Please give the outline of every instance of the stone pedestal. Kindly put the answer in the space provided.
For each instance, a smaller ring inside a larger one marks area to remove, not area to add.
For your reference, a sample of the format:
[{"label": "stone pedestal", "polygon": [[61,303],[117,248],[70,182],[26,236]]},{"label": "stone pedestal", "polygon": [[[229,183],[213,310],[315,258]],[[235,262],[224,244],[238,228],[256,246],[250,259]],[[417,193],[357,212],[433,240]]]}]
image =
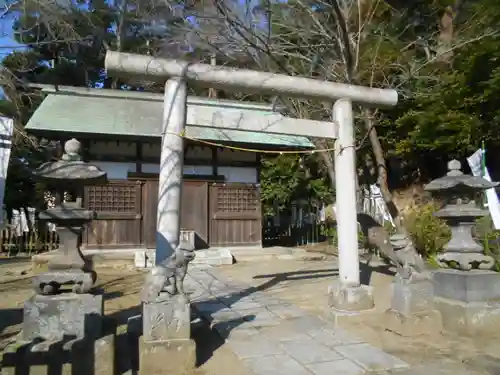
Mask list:
[{"label": "stone pedestal", "polygon": [[139,342],[139,375],[152,375],[169,374],[190,375],[194,369],[196,364],[196,347],[194,341],[190,339],[186,340],[180,340],[153,342],[146,342],[142,337]]},{"label": "stone pedestal", "polygon": [[371,309],[374,307],[373,292],[372,287],[364,285],[354,286],[347,286],[339,281],[330,286],[328,291],[329,297],[329,304],[334,310],[343,311],[362,311]]},{"label": "stone pedestal", "polygon": [[438,311],[435,310],[434,305],[433,285],[431,280],[427,278],[419,278],[411,275],[410,279],[405,279],[400,275],[396,275],[395,280],[392,285],[392,293],[391,308],[385,314],[385,322],[387,329],[397,333],[403,336],[417,336],[423,334],[439,333],[441,330],[441,317]]},{"label": "stone pedestal", "polygon": [[51,341],[56,340],[62,340],[65,338],[97,338],[101,335],[102,331],[103,300],[101,295],[81,294],[68,293],[64,294],[47,296],[43,295],[35,295],[26,301],[24,307],[24,314],[22,334],[22,339],[28,341],[42,339]]},{"label": "stone pedestal", "polygon": [[141,339],[139,349],[140,353],[139,375],[152,375],[170,373],[186,374],[194,369],[196,362],[196,351],[195,344],[191,337],[191,313],[190,304],[186,297],[182,295],[170,296],[166,293],[161,293],[156,301],[143,304],[143,335]]},{"label": "stone pedestal", "polygon": [[500,323],[500,274],[492,271],[478,270],[463,271],[448,269],[435,271],[433,276],[434,282],[435,305],[442,315],[444,329],[455,333],[471,335],[478,334],[494,335]]},{"label": "stone pedestal", "polygon": [[115,335],[109,335],[94,340],[82,338],[68,340],[17,342],[6,347],[3,353],[1,367],[1,375],[43,375],[50,374],[73,375],[108,375],[114,373],[114,355]]},{"label": "stone pedestal", "polygon": [[103,300],[101,295],[79,294],[68,293],[64,294],[47,296],[43,295],[35,295],[25,302],[23,328],[18,340],[5,349],[2,359],[2,375],[41,375],[57,373],[63,375],[106,375],[114,373],[115,334],[103,336]]}]

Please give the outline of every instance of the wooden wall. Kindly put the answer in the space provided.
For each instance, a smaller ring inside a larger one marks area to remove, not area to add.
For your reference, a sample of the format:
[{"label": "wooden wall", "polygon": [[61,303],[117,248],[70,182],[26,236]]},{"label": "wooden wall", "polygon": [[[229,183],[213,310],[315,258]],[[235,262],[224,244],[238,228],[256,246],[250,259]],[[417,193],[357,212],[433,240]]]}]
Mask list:
[{"label": "wooden wall", "polygon": [[[217,183],[193,180],[183,182],[183,198],[181,210],[181,228],[185,230],[194,230],[198,234],[200,247],[217,246],[237,246],[260,245],[262,237],[261,208],[258,186],[253,185]],[[92,222],[86,230],[83,239],[83,247],[89,249],[155,248],[156,239],[156,225],[158,190],[158,179],[139,181],[112,181],[105,185],[89,186],[85,189],[84,202],[85,208],[97,211],[97,219]]]}]

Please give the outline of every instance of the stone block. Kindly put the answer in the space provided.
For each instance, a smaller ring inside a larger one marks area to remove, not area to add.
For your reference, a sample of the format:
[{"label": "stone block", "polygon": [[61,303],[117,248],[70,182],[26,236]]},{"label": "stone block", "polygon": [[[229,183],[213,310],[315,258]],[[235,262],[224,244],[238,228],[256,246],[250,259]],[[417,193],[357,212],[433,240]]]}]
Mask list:
[{"label": "stone block", "polygon": [[425,334],[441,333],[441,317],[439,312],[434,309],[434,297],[432,280],[426,279],[415,279],[405,280],[400,275],[396,275],[395,280],[391,286],[392,292],[391,309],[387,310],[382,318],[386,329],[406,337],[417,336]]},{"label": "stone block", "polygon": [[383,315],[375,309],[356,311],[338,310],[334,308],[331,308],[329,317],[331,320],[335,328],[346,328],[353,324],[363,324],[364,321],[369,315],[370,319],[375,319],[372,317]]},{"label": "stone block", "polygon": [[329,375],[333,374],[352,375],[362,375],[366,374],[366,371],[351,361],[347,359],[341,359],[335,361],[318,363],[307,365],[306,366],[313,375]]},{"label": "stone block", "polygon": [[230,265],[234,263],[234,259],[229,249],[222,248],[218,249],[200,250],[196,251],[196,258],[192,262],[192,264],[217,266],[224,265]]},{"label": "stone block", "polygon": [[256,375],[310,375],[310,372],[303,366],[295,360],[286,355],[276,355],[267,357],[244,360],[244,364]]},{"label": "stone block", "polygon": [[217,300],[209,300],[211,301],[193,303],[193,309],[194,309],[201,315],[208,318],[214,313],[219,312],[230,311],[230,310],[226,305],[222,303]]},{"label": "stone block", "polygon": [[[59,250],[56,250],[34,255],[31,257],[32,271],[34,275],[37,275],[45,273],[49,271],[48,265],[51,260],[59,255]],[[83,254],[86,269],[94,269],[94,263],[93,254]]]},{"label": "stone block", "polygon": [[148,257],[146,251],[136,251],[134,254],[134,263],[135,267],[141,269],[148,268],[152,268],[153,265],[149,264],[148,263]]},{"label": "stone block", "polygon": [[298,308],[293,305],[289,304],[282,303],[278,305],[265,306],[268,310],[283,319],[289,319],[294,318],[303,317],[308,315],[308,313],[302,309]]},{"label": "stone block", "polygon": [[367,371],[385,371],[410,367],[407,363],[400,360],[369,344],[363,343],[350,345],[340,346],[336,347],[336,349],[340,354],[349,359]]},{"label": "stone block", "polygon": [[342,356],[338,352],[323,345],[310,338],[305,340],[285,342],[281,343],[281,345],[286,353],[299,362],[305,365],[315,363],[332,361],[342,359]]},{"label": "stone block", "polygon": [[409,316],[415,313],[422,313],[426,311],[430,311],[434,309],[433,302],[433,286],[432,281],[427,279],[421,280],[404,280],[400,275],[396,275],[395,280],[392,285],[392,294],[391,309],[405,316]]},{"label": "stone block", "polygon": [[285,354],[283,349],[276,342],[270,341],[263,341],[260,335],[252,335],[247,337],[243,336],[239,337],[229,340],[229,346],[238,357],[240,359],[259,358],[268,356],[279,355]]},{"label": "stone block", "polygon": [[236,339],[247,338],[251,336],[258,335],[259,331],[248,323],[249,322],[241,318],[223,322],[216,322],[212,324],[212,329],[216,331],[222,338],[230,340]]},{"label": "stone block", "polygon": [[107,335],[95,341],[94,346],[94,371],[92,375],[111,375],[115,373],[115,335]]},{"label": "stone block", "polygon": [[228,305],[232,310],[237,311],[241,311],[242,313],[246,310],[248,310],[263,309],[264,307],[259,303],[255,301],[247,299],[247,300],[238,299],[238,300],[231,302],[228,303]]},{"label": "stone block", "polygon": [[139,341],[139,375],[162,375],[167,374],[186,375],[190,375],[194,369],[196,364],[196,346],[194,341],[190,339],[181,339],[169,341],[147,342],[141,338]]},{"label": "stone block", "polygon": [[334,285],[330,286],[328,291],[329,297],[329,305],[336,310],[345,311],[359,311],[368,310],[374,308],[373,292],[372,287],[364,285],[354,286],[346,286],[338,280]]},{"label": "stone block", "polygon": [[307,315],[307,316],[295,318],[288,319],[289,324],[293,324],[294,328],[298,332],[308,333],[314,330],[320,329],[324,328],[327,323],[326,321],[316,316],[311,315]]},{"label": "stone block", "polygon": [[239,312],[243,317],[246,320],[253,326],[256,328],[271,326],[273,326],[281,324],[283,320],[279,316],[275,314],[263,307],[255,309],[250,309],[239,311]]},{"label": "stone block", "polygon": [[184,340],[189,340],[191,333],[190,325],[191,319],[191,311],[189,301],[182,295],[178,295],[170,296],[166,293],[161,293],[157,301],[143,304],[143,338],[145,342]]},{"label": "stone block", "polygon": [[222,322],[234,320],[243,320],[243,316],[238,313],[232,310],[226,309],[224,310],[223,310],[212,313],[208,319],[209,320],[215,323],[220,322]]},{"label": "stone block", "polygon": [[441,314],[436,310],[429,310],[408,315],[402,314],[394,310],[387,310],[383,319],[384,319],[384,325],[387,330],[397,333],[399,335],[406,337],[414,337],[422,335],[432,335],[441,333],[442,329],[442,325]]},{"label": "stone block", "polygon": [[67,337],[79,338],[83,337],[88,338],[96,338],[100,336],[102,332],[103,299],[100,295],[66,293],[64,294],[50,296],[36,295],[27,300],[24,305],[24,315],[22,333],[22,339],[28,341],[39,339],[54,341],[61,340]]},{"label": "stone block", "polygon": [[434,302],[436,308],[440,313],[442,317],[443,329],[456,334],[469,335],[484,335],[488,336],[497,334],[498,327],[500,326],[500,301],[470,302],[466,302],[438,297],[436,297]]},{"label": "stone block", "polygon": [[315,329],[308,332],[308,335],[312,337],[316,342],[320,343],[329,347],[335,348],[337,346],[347,345],[359,343],[363,343],[361,339],[346,331],[340,328],[323,328],[319,329]]},{"label": "stone block", "polygon": [[50,374],[73,375],[86,375],[90,374],[107,375],[115,373],[114,348],[114,335],[108,335],[96,340],[78,339],[54,341],[17,342],[10,345],[5,349],[2,360],[2,375],[43,375]]},{"label": "stone block", "polygon": [[496,300],[500,301],[500,273],[490,271],[478,270],[464,271],[448,269],[442,269],[433,272],[434,290],[434,295],[437,297],[465,302],[482,302]]}]

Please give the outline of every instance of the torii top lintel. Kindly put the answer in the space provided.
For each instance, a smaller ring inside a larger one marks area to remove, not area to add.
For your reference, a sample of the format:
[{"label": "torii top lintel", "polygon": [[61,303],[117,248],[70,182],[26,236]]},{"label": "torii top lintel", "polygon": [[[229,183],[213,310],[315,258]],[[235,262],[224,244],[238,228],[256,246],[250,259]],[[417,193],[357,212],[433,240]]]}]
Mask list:
[{"label": "torii top lintel", "polygon": [[395,90],[374,88],[337,83],[301,77],[296,77],[266,72],[208,65],[209,64],[192,63],[182,60],[160,58],[144,55],[107,51],[105,62],[106,72],[112,76],[133,76],[146,77],[150,80],[166,80],[171,77],[183,77],[190,81],[209,87],[225,89],[242,89],[246,91],[260,92],[297,97],[327,100],[333,101],[342,98],[349,99],[353,102],[372,107],[391,107],[397,105],[398,95]]}]

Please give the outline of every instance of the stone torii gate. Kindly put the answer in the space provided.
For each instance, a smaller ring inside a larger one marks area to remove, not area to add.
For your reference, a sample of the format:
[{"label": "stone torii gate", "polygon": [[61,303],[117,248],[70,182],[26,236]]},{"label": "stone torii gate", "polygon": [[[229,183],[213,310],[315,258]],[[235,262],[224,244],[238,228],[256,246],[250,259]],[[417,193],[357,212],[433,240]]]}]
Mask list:
[{"label": "stone torii gate", "polygon": [[113,76],[129,77],[133,76],[156,81],[166,82],[165,87],[161,161],[159,183],[159,194],[157,232],[156,265],[167,258],[179,244],[182,167],[184,151],[182,135],[186,124],[187,83],[191,82],[207,87],[242,90],[248,92],[260,92],[285,96],[325,100],[333,102],[333,122],[324,122],[324,127],[312,126],[308,120],[292,119],[277,115],[263,116],[263,121],[256,121],[241,114],[221,110],[217,116],[211,115],[210,126],[235,130],[336,139],[334,160],[337,177],[335,185],[337,206],[339,267],[340,281],[330,289],[332,307],[342,310],[360,310],[374,307],[370,289],[360,284],[356,210],[356,178],[353,103],[374,107],[389,107],[397,105],[398,95],[395,90],[363,87],[258,71],[189,63],[181,60],[158,58],[150,56],[107,51],[105,65],[107,73]]}]

